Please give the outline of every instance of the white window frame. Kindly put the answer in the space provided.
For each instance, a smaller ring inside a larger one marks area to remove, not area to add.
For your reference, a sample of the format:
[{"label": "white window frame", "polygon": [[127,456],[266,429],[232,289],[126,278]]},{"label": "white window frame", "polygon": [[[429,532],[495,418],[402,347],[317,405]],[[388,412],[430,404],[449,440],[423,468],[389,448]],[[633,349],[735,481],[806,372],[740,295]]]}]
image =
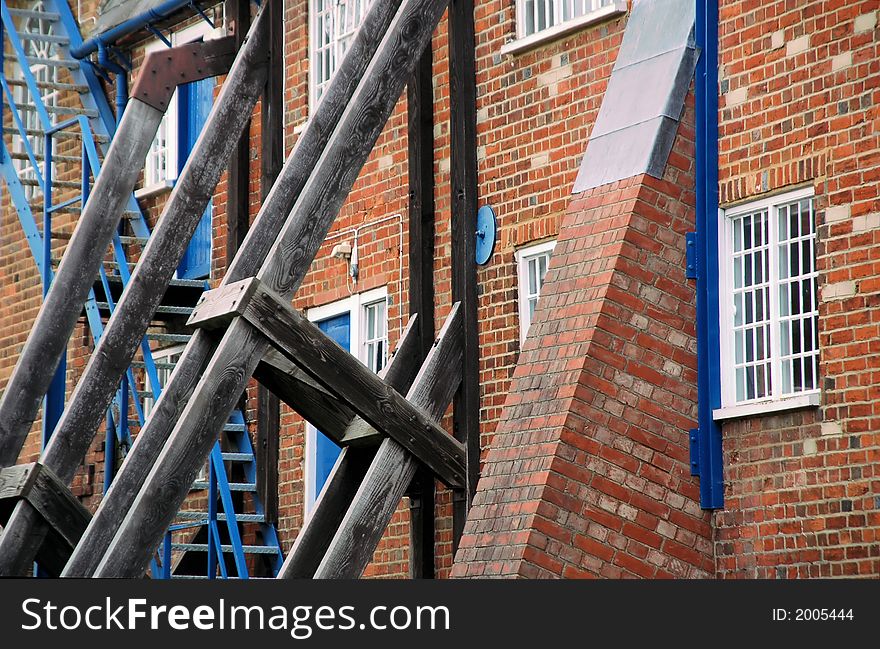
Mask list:
[{"label": "white window frame", "polygon": [[[387,285],[353,295],[345,299],[309,309],[306,314],[308,321],[317,322],[349,313],[350,321],[350,350],[362,362],[366,365],[365,325],[364,316],[366,307],[384,300],[386,304],[386,362],[389,355],[387,351],[388,317],[388,296]],[[315,456],[317,428],[306,422],[304,458],[305,495],[304,502],[305,515],[309,516],[314,507],[318,494],[316,488],[316,467]]]},{"label": "white window frame", "polygon": [[[516,0],[516,40],[506,43],[501,50],[501,54],[515,54],[535,47],[615,16],[625,14],[628,10],[626,0]],[[527,32],[528,5],[548,5],[553,7],[556,15],[563,13],[565,4],[573,2],[577,4],[586,3],[591,7],[582,15],[573,17],[567,20],[560,21],[531,33]]]},{"label": "white window frame", "polygon": [[[748,202],[731,208],[719,210],[719,322],[722,406],[713,412],[714,419],[719,420],[756,415],[820,405],[821,376],[814,376],[816,389],[787,394],[779,394],[782,371],[779,328],[780,318],[779,307],[778,208],[806,199],[814,199],[814,190],[808,187]],[[768,212],[768,230],[770,243],[768,250],[770,275],[767,289],[770,293],[770,353],[771,375],[768,381],[771,387],[770,395],[740,402],[736,402],[734,334],[734,286],[730,261],[733,248],[733,218],[764,211]],[[811,275],[817,278],[815,247]],[[815,201],[813,201],[813,225],[815,237]],[[814,295],[815,305],[818,310],[818,295]],[[818,316],[814,318],[814,327],[818,328]]]},{"label": "white window frame", "polygon": [[[549,262],[556,244],[555,240],[520,248],[515,253],[515,258],[517,269],[517,286],[520,340],[521,344],[525,342],[531,323],[531,316],[528,303],[532,296],[528,292],[528,261],[543,255],[548,255],[548,270]],[[545,279],[541,278],[537,296],[539,296]]]},{"label": "white window frame", "polygon": [[[321,14],[318,10],[318,0],[309,0],[308,10],[309,16],[309,108],[312,113],[319,102],[322,93],[329,83],[341,63],[343,57],[363,19],[372,4],[372,0],[320,0],[326,3],[333,3],[333,33],[329,44],[332,51],[329,54],[331,72],[327,79],[317,79],[317,54],[319,47],[318,39]],[[348,29],[342,34],[336,33],[336,27],[340,12],[344,6],[346,12],[355,7],[360,11],[358,24],[352,30]]]},{"label": "white window frame", "polygon": [[[176,87],[157,131],[157,136],[164,128],[165,138],[165,162],[164,176],[150,178],[147,162],[154,151],[155,137],[150,146],[144,166],[144,186],[135,191],[136,198],[143,198],[163,192],[173,187],[178,177],[179,135],[179,95]],[[224,28],[212,29],[207,22],[201,21],[169,36],[172,46],[178,46],[201,39],[208,40],[225,32]],[[167,44],[156,38],[145,46],[145,55],[168,48]]]}]

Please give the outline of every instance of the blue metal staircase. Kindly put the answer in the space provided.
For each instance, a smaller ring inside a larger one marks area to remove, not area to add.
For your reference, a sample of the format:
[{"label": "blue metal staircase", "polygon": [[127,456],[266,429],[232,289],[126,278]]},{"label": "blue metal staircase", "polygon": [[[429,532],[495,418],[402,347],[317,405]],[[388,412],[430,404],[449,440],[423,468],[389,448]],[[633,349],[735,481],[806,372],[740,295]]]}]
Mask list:
[{"label": "blue metal staircase", "polygon": [[[83,42],[76,22],[66,0],[35,0],[21,8],[0,0],[2,43],[0,66],[3,135],[0,150],[0,171],[46,289],[49,285],[67,232],[58,232],[58,217],[75,218],[88,198],[90,187],[117,125],[92,62],[74,60],[68,52]],[[272,577],[280,570],[283,559],[275,528],[267,519],[256,490],[256,459],[242,412],[235,411],[214,447],[204,477],[193,484],[194,500],[206,503],[205,511],[183,510],[168,532],[152,568],[153,578],[247,578],[255,562],[248,555],[263,556]],[[143,427],[150,404],[157,400],[174,362],[154,359],[158,347],[187,342],[189,335],[150,330],[141,343],[139,355],[122,382],[108,413],[105,449],[105,493],[113,476],[117,448],[124,455],[132,443],[131,430]],[[133,195],[83,312],[94,340],[98,339],[119,295],[127,284],[134,264],[128,260],[133,246],[144,247],[151,231]],[[174,280],[168,290],[186,293],[189,299],[159,306],[156,320],[186,319],[200,292],[208,287],[203,280]],[[62,365],[48,397],[44,421],[44,442],[63,408],[65,371]]]}]

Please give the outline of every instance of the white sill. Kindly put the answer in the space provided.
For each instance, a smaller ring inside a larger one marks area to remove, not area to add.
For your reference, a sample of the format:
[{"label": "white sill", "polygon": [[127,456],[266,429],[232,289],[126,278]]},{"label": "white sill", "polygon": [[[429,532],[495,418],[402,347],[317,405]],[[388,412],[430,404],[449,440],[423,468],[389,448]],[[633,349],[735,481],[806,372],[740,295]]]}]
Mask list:
[{"label": "white sill", "polygon": [[584,28],[623,14],[627,12],[627,0],[616,0],[613,3],[588,14],[581,16],[530,35],[508,42],[500,49],[500,53],[514,55],[539,46]]},{"label": "white sill", "polygon": [[719,408],[713,411],[713,419],[717,421],[760,415],[811,407],[816,407],[820,405],[820,393],[816,391],[811,393],[799,394],[794,396],[771,400],[762,401]]},{"label": "white sill", "polygon": [[135,190],[134,194],[137,199],[146,198],[161,194],[169,191],[174,187],[175,179],[166,179],[165,181],[157,183]]}]

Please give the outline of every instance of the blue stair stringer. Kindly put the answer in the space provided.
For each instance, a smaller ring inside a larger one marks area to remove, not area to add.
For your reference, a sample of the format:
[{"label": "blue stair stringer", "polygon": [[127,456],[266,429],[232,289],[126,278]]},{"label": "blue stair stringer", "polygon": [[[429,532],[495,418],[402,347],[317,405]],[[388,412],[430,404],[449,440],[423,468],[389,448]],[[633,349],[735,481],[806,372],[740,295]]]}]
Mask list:
[{"label": "blue stair stringer", "polygon": [[[82,42],[79,28],[66,0],[37,0],[27,9],[9,7],[6,0],[0,0],[3,51],[0,57],[3,137],[0,143],[0,171],[44,284],[53,274],[51,217],[63,213],[78,213],[88,198],[89,187],[100,170],[100,161],[115,132],[116,122],[93,66],[89,62],[72,60],[68,50]],[[173,574],[173,559],[188,553],[207,553],[203,578],[249,577],[247,555],[269,555],[273,577],[284,560],[274,525],[268,522],[256,490],[256,459],[242,413],[235,410],[224,430],[228,447],[234,450],[223,452],[219,439],[210,456],[207,482],[195,482],[192,490],[207,491],[208,512],[181,511],[151,567],[153,578],[199,577]],[[107,414],[107,472],[110,477],[117,443],[124,451],[131,446],[130,425],[142,428],[145,422],[145,399],[157,400],[162,387],[149,341],[184,342],[188,335],[148,333],[141,343],[142,360],[132,364],[143,371],[151,390],[141,392],[130,367]],[[110,280],[126,286],[131,276],[125,249],[127,243],[145,244],[151,232],[133,194],[126,208],[124,222],[129,225],[131,236],[115,233],[108,268],[102,267],[98,278],[106,301],[99,303],[93,289],[84,307],[93,340],[98,341],[104,329],[102,314],[114,311]],[[82,156],[55,155],[53,143],[61,139],[77,139],[81,142]],[[54,179],[59,166],[79,165],[80,182]],[[245,545],[242,540],[242,527],[257,524],[262,545]],[[233,492],[249,492],[252,513],[235,512]],[[173,542],[172,531],[179,538],[191,529],[194,539],[201,528],[208,530],[203,543]],[[246,482],[230,482],[226,466],[239,466]],[[66,97],[78,95],[80,106],[72,107],[56,100],[63,92]],[[53,203],[53,191],[67,188],[66,200]],[[235,575],[227,566],[226,556],[231,556]],[[173,280],[179,284],[193,285],[193,281]],[[34,213],[42,213],[42,229]],[[172,307],[183,315],[186,309]],[[127,418],[132,409],[136,418]],[[55,101],[44,101],[51,94]]]}]

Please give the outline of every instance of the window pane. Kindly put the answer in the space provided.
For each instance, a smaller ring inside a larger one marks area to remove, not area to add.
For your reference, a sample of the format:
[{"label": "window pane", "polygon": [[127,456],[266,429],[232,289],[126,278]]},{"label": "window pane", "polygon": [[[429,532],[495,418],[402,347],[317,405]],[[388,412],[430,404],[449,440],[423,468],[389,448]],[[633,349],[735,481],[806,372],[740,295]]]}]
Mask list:
[{"label": "window pane", "polygon": [[780,320],[777,326],[780,338],[780,348],[782,375],[780,396],[818,388],[818,316],[815,290],[817,279],[815,264],[815,226],[812,208],[812,200],[806,199],[781,206],[778,211],[780,228],[778,246],[780,277],[781,281],[778,293]]}]

